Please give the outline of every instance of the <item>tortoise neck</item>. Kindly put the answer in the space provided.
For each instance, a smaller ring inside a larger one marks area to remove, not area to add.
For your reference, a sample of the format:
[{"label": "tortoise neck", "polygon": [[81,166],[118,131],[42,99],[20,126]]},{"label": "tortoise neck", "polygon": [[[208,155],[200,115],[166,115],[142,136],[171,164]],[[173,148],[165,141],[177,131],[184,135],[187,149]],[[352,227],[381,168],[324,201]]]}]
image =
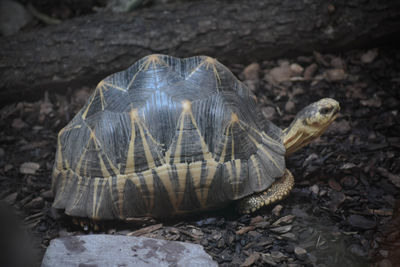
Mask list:
[{"label": "tortoise neck", "polygon": [[323,131],[320,131],[320,129],[314,129],[311,127],[304,127],[304,126],[301,120],[297,119],[298,120],[293,121],[291,125],[283,131],[283,143],[286,149],[286,157],[292,154],[308,144],[321,135]]}]

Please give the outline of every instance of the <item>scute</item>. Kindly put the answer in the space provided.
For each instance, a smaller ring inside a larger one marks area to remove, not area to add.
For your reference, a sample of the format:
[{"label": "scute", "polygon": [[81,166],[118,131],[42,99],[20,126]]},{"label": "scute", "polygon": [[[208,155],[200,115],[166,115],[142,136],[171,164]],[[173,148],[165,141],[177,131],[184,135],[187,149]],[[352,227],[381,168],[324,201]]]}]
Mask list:
[{"label": "scute", "polygon": [[266,189],[279,177],[283,175],[285,168],[284,153],[280,129],[270,122],[263,123],[259,118],[260,114],[248,89],[223,65],[211,58],[202,56],[183,59],[162,55],[151,55],[140,60],[126,70],[112,75],[101,81],[87,103],[67,126],[59,134],[56,160],[53,173],[53,189],[56,194],[54,207],[64,209],[68,215],[105,219],[150,216],[158,217],[207,209],[221,206],[231,201]]}]

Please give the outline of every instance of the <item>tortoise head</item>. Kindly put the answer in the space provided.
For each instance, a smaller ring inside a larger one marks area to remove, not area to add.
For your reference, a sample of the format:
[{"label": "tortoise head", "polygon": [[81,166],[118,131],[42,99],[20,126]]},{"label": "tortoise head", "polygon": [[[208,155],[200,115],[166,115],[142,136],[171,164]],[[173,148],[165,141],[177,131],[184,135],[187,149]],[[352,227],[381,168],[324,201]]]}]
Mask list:
[{"label": "tortoise head", "polygon": [[308,144],[321,135],[327,128],[338,116],[340,109],[340,105],[336,100],[329,98],[324,98],[309,105],[300,111],[296,116],[294,120],[290,125],[290,126],[283,131],[283,140],[286,150],[286,155],[290,155],[299,149]]}]

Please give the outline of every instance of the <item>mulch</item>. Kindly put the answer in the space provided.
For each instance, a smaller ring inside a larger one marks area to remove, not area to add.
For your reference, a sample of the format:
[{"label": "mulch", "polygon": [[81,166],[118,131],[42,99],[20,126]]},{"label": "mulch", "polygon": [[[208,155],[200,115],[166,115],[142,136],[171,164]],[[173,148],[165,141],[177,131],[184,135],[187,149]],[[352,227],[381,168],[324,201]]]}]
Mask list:
[{"label": "mulch", "polygon": [[[298,111],[309,103],[324,97],[333,97],[341,103],[341,115],[323,136],[287,159],[287,166],[294,173],[296,184],[290,196],[284,200],[250,215],[238,215],[232,206],[219,211],[159,221],[119,223],[108,221],[100,232],[111,234],[125,234],[191,242],[203,245],[206,251],[222,266],[254,266],[277,265],[300,266],[306,265],[335,266],[399,266],[400,256],[400,133],[400,50],[388,47],[379,49],[351,51],[334,55],[317,53],[292,59],[256,62],[248,66],[239,65],[229,66],[249,87],[255,94],[264,116],[283,128],[288,126]],[[0,200],[12,207],[21,225],[30,230],[27,235],[15,235],[7,227],[19,230],[15,221],[0,224],[0,233],[8,233],[9,237],[0,242],[1,246],[10,247],[13,239],[30,240],[37,252],[36,263],[40,262],[42,256],[51,239],[61,236],[92,233],[73,224],[71,218],[52,210],[51,175],[55,154],[57,133],[74,115],[86,101],[91,92],[92,88],[74,88],[63,95],[50,92],[43,95],[40,101],[11,103],[0,110]],[[1,218],[12,217],[4,207],[0,207]],[[19,246],[15,246],[18,255]]]}]

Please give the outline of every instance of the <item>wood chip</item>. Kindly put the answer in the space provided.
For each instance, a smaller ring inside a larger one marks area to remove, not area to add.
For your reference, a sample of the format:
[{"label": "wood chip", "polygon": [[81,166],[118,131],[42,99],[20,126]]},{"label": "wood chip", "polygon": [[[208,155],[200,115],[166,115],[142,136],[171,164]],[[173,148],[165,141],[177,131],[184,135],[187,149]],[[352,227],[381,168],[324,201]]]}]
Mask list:
[{"label": "wood chip", "polygon": [[163,227],[163,224],[159,223],[161,224],[157,224],[146,227],[140,229],[127,234],[127,236],[139,236],[150,233],[159,229]]},{"label": "wood chip", "polygon": [[280,218],[271,225],[274,226],[278,226],[282,224],[284,224],[291,223],[295,217],[295,215],[287,215],[285,216],[284,216]]},{"label": "wood chip", "polygon": [[235,232],[237,235],[241,235],[255,229],[257,227],[253,226],[247,226],[245,227],[244,227],[240,229]]},{"label": "wood chip", "polygon": [[389,179],[389,181],[393,183],[396,187],[400,188],[400,176],[391,173],[385,169],[381,167],[378,167],[377,170],[378,170],[380,174]]},{"label": "wood chip", "polygon": [[245,262],[241,265],[239,266],[243,267],[247,267],[252,265],[260,258],[260,254],[258,253],[252,253],[251,255],[246,258]]}]

